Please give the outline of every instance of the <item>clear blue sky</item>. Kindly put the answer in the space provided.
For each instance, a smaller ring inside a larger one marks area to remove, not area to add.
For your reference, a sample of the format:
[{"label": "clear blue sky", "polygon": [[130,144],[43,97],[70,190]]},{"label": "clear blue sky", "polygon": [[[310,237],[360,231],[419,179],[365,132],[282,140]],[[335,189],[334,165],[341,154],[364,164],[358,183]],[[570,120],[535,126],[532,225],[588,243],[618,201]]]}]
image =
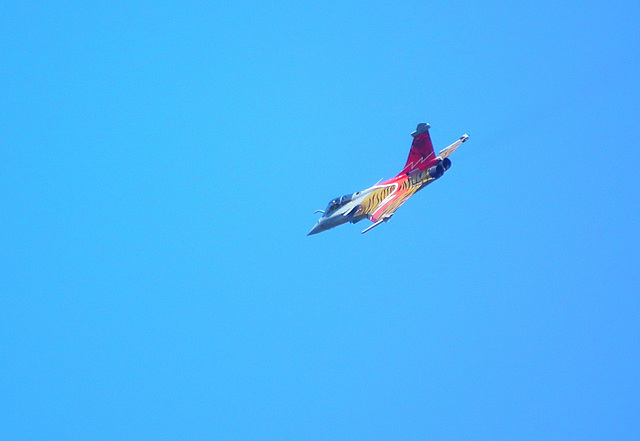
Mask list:
[{"label": "clear blue sky", "polygon": [[[0,440],[635,440],[640,438],[640,126],[640,6],[637,1],[601,2],[403,2],[155,2],[4,2],[0,12]],[[403,168],[415,125],[429,121],[436,150],[469,132],[470,140],[455,153],[447,176],[407,202],[389,223],[361,236],[359,223],[307,238],[320,210],[333,197],[365,188]]]}]

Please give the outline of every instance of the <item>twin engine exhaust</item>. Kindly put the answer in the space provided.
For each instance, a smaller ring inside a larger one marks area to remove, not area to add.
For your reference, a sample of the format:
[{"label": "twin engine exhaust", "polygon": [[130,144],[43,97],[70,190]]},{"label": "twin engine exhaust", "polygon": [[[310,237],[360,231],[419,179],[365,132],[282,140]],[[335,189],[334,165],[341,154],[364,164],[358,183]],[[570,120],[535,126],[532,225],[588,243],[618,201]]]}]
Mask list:
[{"label": "twin engine exhaust", "polygon": [[441,177],[447,169],[448,170],[451,166],[451,161],[446,157],[444,160],[433,166],[428,169],[427,172],[430,178],[437,179]]}]

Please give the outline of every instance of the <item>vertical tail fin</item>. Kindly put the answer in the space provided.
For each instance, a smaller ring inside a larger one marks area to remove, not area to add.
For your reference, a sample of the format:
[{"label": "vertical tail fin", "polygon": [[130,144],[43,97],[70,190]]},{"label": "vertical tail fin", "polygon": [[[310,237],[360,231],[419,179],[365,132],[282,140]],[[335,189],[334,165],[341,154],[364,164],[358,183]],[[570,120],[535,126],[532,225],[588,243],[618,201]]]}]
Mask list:
[{"label": "vertical tail fin", "polygon": [[434,151],[429,132],[430,125],[426,123],[420,123],[411,135],[414,138],[412,144],[406,164],[402,171],[403,172],[409,172],[415,169],[421,169],[425,167],[429,164],[429,159],[434,158]]}]

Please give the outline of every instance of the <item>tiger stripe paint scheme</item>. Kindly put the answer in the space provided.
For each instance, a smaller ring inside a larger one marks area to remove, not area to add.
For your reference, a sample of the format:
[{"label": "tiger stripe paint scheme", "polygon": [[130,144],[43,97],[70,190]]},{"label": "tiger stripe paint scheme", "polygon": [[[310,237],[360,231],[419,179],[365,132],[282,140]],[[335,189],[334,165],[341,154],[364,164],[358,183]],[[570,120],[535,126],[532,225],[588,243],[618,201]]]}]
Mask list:
[{"label": "tiger stripe paint scheme", "polygon": [[367,218],[375,223],[361,232],[366,232],[383,222],[387,222],[399,207],[417,192],[439,178],[449,169],[451,162],[448,158],[459,146],[468,139],[468,135],[464,135],[458,140],[435,155],[429,132],[430,125],[421,122],[412,134],[413,140],[407,161],[401,172],[393,178],[375,185],[363,191],[333,199],[323,213],[323,215],[308,235],[316,234],[347,222],[355,223]]}]

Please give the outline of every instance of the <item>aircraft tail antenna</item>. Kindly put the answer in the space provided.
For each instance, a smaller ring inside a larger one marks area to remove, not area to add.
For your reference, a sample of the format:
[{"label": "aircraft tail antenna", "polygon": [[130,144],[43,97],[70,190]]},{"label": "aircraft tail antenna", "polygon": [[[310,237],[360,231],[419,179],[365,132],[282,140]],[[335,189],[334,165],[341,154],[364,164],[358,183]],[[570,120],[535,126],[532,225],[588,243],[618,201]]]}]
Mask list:
[{"label": "aircraft tail antenna", "polygon": [[415,138],[417,136],[422,133],[423,133],[427,132],[430,128],[430,124],[426,123],[419,123],[415,131],[411,133],[411,136]]}]

